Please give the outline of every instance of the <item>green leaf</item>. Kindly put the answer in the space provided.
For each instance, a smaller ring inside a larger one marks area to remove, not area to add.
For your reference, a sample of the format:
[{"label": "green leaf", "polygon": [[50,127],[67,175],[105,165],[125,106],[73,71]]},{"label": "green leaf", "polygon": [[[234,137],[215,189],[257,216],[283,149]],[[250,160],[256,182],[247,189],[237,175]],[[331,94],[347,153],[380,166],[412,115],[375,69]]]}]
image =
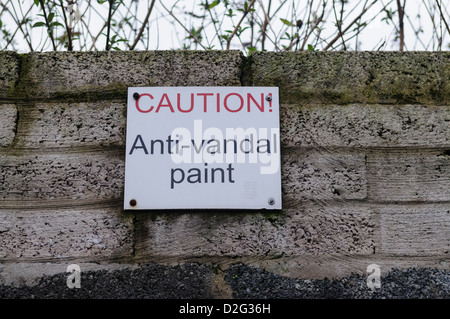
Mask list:
[{"label": "green leaf", "polygon": [[52,28],[56,26],[60,26],[63,27],[65,26],[61,23],[56,21],[50,24],[51,29]]},{"label": "green leaf", "polygon": [[45,23],[43,22],[36,22],[32,27],[32,28],[45,26]]},{"label": "green leaf", "polygon": [[291,22],[285,19],[281,18],[279,19],[283,22],[282,23],[288,26],[294,26],[296,25]]},{"label": "green leaf", "polygon": [[220,0],[216,0],[214,1],[209,5],[207,9],[210,10],[214,7],[218,5],[220,2]]},{"label": "green leaf", "polygon": [[233,10],[232,9],[228,9],[228,13],[226,14],[225,15],[231,18],[232,17],[236,15],[234,13],[233,15]]},{"label": "green leaf", "polygon": [[49,23],[52,21],[55,15],[55,14],[51,12],[50,14],[49,12],[48,19]]},{"label": "green leaf", "polygon": [[313,51],[314,52],[315,51],[313,46],[310,44],[308,44],[308,51]]},{"label": "green leaf", "polygon": [[39,6],[40,2],[39,0],[34,0],[34,4],[37,6]]},{"label": "green leaf", "polygon": [[254,52],[258,50],[254,47],[247,47],[247,48],[249,55]]}]

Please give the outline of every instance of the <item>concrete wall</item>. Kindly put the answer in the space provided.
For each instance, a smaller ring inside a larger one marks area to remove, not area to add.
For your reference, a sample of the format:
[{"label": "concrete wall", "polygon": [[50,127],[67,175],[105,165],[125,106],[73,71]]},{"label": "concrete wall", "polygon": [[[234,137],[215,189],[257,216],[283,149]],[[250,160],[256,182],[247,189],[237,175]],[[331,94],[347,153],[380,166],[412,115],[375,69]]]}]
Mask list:
[{"label": "concrete wall", "polygon": [[[42,276],[63,273],[69,264],[78,263],[83,271],[133,269],[145,263],[172,267],[190,263],[207,267],[208,297],[231,297],[232,289],[225,279],[229,267],[239,263],[285,277],[321,279],[348,276],[352,273],[365,274],[368,264],[378,264],[383,272],[393,268],[417,267],[449,270],[450,257],[450,54],[426,52],[360,52],[256,53],[247,59],[238,51],[160,51],[156,52],[34,53],[20,55],[10,52],[0,52],[0,283],[4,285],[34,285]],[[127,86],[242,86],[278,86],[280,90],[283,208],[281,212],[214,211],[181,211],[123,212],[123,201]]]}]

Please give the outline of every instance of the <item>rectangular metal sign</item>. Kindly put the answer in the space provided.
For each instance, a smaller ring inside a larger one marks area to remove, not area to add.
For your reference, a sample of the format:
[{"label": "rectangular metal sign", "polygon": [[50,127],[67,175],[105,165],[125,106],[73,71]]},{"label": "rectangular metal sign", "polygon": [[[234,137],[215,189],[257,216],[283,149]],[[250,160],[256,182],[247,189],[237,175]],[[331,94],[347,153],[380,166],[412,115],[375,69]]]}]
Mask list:
[{"label": "rectangular metal sign", "polygon": [[279,107],[278,87],[128,87],[125,176],[124,209],[281,209],[281,175],[280,152]]}]

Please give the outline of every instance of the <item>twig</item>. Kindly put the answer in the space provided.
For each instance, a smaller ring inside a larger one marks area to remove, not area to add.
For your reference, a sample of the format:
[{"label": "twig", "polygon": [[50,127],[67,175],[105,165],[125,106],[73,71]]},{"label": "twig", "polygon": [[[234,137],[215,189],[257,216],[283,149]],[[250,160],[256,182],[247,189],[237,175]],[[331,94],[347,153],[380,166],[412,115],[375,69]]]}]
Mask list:
[{"label": "twig", "polygon": [[[437,37],[438,33],[437,27],[434,20],[434,15],[429,9],[427,3],[423,0],[422,1],[424,4],[427,12],[429,16],[432,23],[433,29]],[[427,51],[429,47],[431,42],[433,42],[433,49],[434,47],[434,43],[435,37],[431,37],[426,47],[426,49]]]},{"label": "twig", "polygon": [[[361,31],[361,23],[359,22],[357,26],[357,32],[355,42],[355,51],[358,51],[358,47],[359,41],[358,43],[359,37],[359,35]],[[366,0],[363,6],[364,9],[367,4],[368,0]]]},{"label": "twig", "polygon": [[342,0],[341,5],[340,18],[339,20],[336,13],[335,2],[334,0],[333,2],[333,10],[336,22],[336,25],[338,29],[339,34],[341,34],[342,43],[344,51],[346,51],[346,46],[342,31],[343,17],[343,13],[344,3]]},{"label": "twig", "polygon": [[231,34],[227,39],[227,45],[226,49],[229,50],[231,41],[234,36],[238,30],[241,24],[248,13],[256,0],[252,0],[252,1],[248,6],[240,20]]},{"label": "twig", "polygon": [[[316,28],[322,21],[325,13],[326,1],[324,1],[322,5],[322,12],[319,18],[315,19],[315,21],[310,21],[310,17],[311,15],[313,2],[310,3],[308,19],[307,26],[308,24],[308,28],[305,35],[300,51],[303,51],[307,41]],[[309,28],[310,22],[314,23],[310,29]]]},{"label": "twig", "polygon": [[[104,28],[107,26],[107,22],[105,22],[100,30],[97,35],[93,38],[93,44],[92,42],[90,49],[89,47],[89,51],[92,51],[92,48],[93,50],[98,39],[103,32]],[[89,25],[90,21],[87,23],[82,20],[86,27],[87,28],[89,29]],[[112,14],[113,15],[117,10],[119,6],[117,6],[114,10]],[[92,5],[91,8],[95,10],[95,9]],[[97,12],[96,10],[97,14],[101,15]]]},{"label": "twig", "polygon": [[349,24],[343,31],[336,35],[336,37],[331,40],[323,50],[324,51],[328,50],[334,43],[335,42],[353,26],[377,1],[378,0],[375,0],[366,8]]},{"label": "twig", "polygon": [[69,27],[66,15],[65,10],[63,3],[63,0],[60,0],[60,3],[63,14],[64,20],[64,24],[65,22],[67,32],[68,40],[68,51],[73,51],[72,40],[71,28]]},{"label": "twig", "polygon": [[400,38],[399,51],[403,51],[404,49],[404,25],[403,21],[404,13],[404,9],[406,2],[406,1],[403,2],[403,6],[401,5],[400,0],[396,0],[397,4],[399,19],[399,36]]},{"label": "twig", "polygon": [[436,0],[437,5],[440,13],[441,18],[443,21],[446,27],[448,33],[450,34],[450,29],[448,24],[447,23],[446,19],[444,17],[441,6],[439,0]]},{"label": "twig", "polygon": [[56,48],[56,47],[53,36],[49,22],[47,16],[44,5],[44,1],[42,0],[40,0],[40,4],[42,8],[44,15],[45,20],[47,28],[47,31],[51,40],[54,51],[58,50]]},{"label": "twig", "polygon": [[178,20],[171,10],[168,10],[164,5],[161,0],[160,1],[160,3],[165,10],[169,13],[169,15],[173,17],[177,23],[179,23],[182,28],[193,38],[195,42],[201,46],[205,51],[206,49],[206,48],[196,36],[192,34],[193,33],[189,31],[182,22]]},{"label": "twig", "polygon": [[269,1],[267,13],[265,11],[262,1],[260,1],[260,5],[263,11],[264,17],[264,22],[261,28],[262,37],[261,42],[261,50],[264,51],[265,49],[265,44],[267,27],[269,23],[270,18],[269,17],[271,5],[272,1]]},{"label": "twig", "polygon": [[148,22],[149,18],[154,6],[154,4],[156,0],[152,0],[150,7],[144,20],[137,36],[134,42],[130,47],[130,50],[134,50],[134,49],[139,41]]},{"label": "twig", "polygon": [[[5,6],[9,3],[5,3],[7,4],[0,3],[0,4],[3,8],[3,10],[8,12],[11,16],[14,21],[17,25],[18,27],[12,35],[6,44],[5,47],[6,48],[11,44],[18,30],[20,29],[20,30],[24,36],[24,38],[28,45],[30,49],[30,51],[34,51],[31,43],[29,38],[30,37],[26,35],[30,33],[26,29],[27,33],[26,34],[22,28],[22,25],[25,24],[26,19],[24,18],[23,17],[22,21],[17,20],[19,19],[13,5],[14,14],[17,16],[14,16],[12,12]],[[31,6],[24,16],[24,17],[28,15],[31,10],[33,6],[32,4]]]},{"label": "twig", "polygon": [[[214,18],[212,14],[211,9],[209,9],[209,5],[208,0],[206,0],[205,7],[206,10],[208,11],[212,21],[213,22],[213,26],[215,30],[216,35],[219,39],[219,34],[220,34],[218,29],[217,28],[217,22]],[[223,45],[222,41],[219,40],[219,44],[220,44],[222,51],[223,49]],[[212,41],[214,41],[214,37]]]},{"label": "twig", "polygon": [[110,28],[112,13],[112,7],[114,0],[109,0],[109,10],[107,24],[107,28],[106,45],[106,51],[109,51],[110,49],[109,39],[110,37]]}]

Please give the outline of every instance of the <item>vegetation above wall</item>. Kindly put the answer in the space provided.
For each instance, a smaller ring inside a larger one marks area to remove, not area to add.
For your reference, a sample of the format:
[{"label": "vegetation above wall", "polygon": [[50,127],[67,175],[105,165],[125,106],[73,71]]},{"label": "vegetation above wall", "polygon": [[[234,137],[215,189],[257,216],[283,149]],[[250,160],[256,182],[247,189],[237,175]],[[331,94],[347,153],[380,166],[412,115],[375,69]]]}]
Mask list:
[{"label": "vegetation above wall", "polygon": [[84,1],[64,0],[36,0],[32,1],[8,0],[0,3],[0,49],[23,52],[42,51],[88,51],[181,49],[220,50],[238,49],[247,54],[257,51],[320,51],[337,50],[364,51],[387,50],[411,51],[415,50],[438,51],[450,49],[450,30],[449,0],[410,1],[394,0],[337,1],[325,0],[199,0],[193,1],[167,0],[137,0],[133,1],[115,0],[90,0]]}]

